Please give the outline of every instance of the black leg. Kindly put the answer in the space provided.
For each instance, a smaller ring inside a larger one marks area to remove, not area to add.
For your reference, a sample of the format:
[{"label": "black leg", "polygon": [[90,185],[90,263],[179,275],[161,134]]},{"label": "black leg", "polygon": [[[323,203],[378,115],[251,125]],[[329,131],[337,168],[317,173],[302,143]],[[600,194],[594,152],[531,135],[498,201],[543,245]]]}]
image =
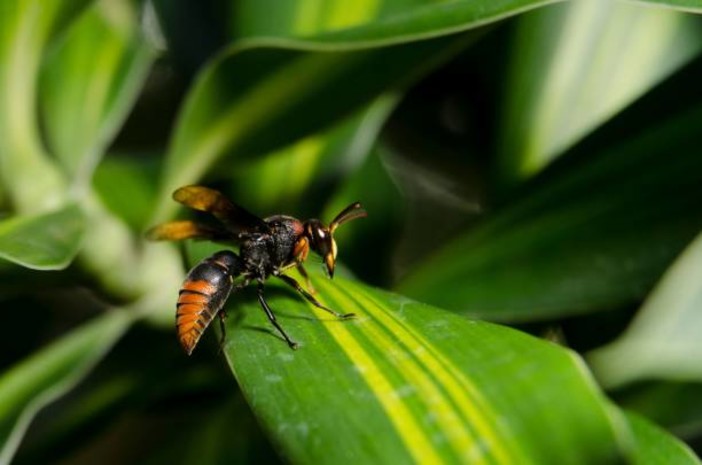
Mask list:
[{"label": "black leg", "polygon": [[308,274],[302,263],[298,263],[296,267],[298,271],[301,275],[305,279],[308,290],[309,288],[309,293],[313,295],[316,294],[316,291],[312,284],[312,283]]},{"label": "black leg", "polygon": [[312,295],[308,292],[294,279],[286,275],[278,275],[278,277],[291,286],[304,296],[303,297],[315,306],[328,312],[339,318],[345,319],[355,317],[355,314],[351,313],[347,314],[342,314],[338,313],[322,304]]},{"label": "black leg", "polygon": [[226,340],[226,333],[225,322],[227,315],[225,311],[221,309],[219,313],[218,313],[220,325],[220,329],[221,333],[219,351],[221,352],[223,351]]},{"label": "black leg", "polygon": [[280,333],[283,337],[291,349],[297,349],[297,343],[291,340],[289,337],[278,323],[274,314],[267,303],[264,297],[263,290],[264,292],[264,286],[262,282],[259,282],[258,287],[258,297],[259,301],[269,320],[273,325]]}]

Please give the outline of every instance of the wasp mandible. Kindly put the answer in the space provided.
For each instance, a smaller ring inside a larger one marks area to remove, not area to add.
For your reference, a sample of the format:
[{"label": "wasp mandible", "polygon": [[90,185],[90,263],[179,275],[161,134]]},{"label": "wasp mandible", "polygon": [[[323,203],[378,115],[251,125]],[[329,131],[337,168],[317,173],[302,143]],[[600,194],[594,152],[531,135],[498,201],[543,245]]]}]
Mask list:
[{"label": "wasp mandible", "polygon": [[[293,350],[298,346],[280,326],[264,295],[264,283],[271,276],[275,276],[292,287],[313,305],[343,319],[353,317],[353,314],[340,314],[322,304],[293,278],[283,273],[295,267],[311,286],[309,277],[303,265],[311,249],[322,257],[329,277],[333,278],[337,253],[337,246],[333,236],[337,227],[350,220],[368,216],[359,203],[353,203],[343,210],[326,227],[319,219],[310,219],[303,222],[290,216],[276,215],[261,219],[230,200],[220,192],[201,186],[185,186],[173,192],[173,199],[187,207],[212,214],[218,221],[214,226],[186,220],[168,222],[157,226],[147,232],[147,237],[152,240],[206,239],[217,242],[239,244],[239,254],[225,249],[203,260],[190,270],[179,292],[176,315],[176,325],[179,341],[188,355],[192,353],[203,333],[215,317],[219,315],[223,343],[226,339],[223,306],[232,292],[256,282],[259,302],[269,320]],[[237,277],[242,280],[235,284]]]}]

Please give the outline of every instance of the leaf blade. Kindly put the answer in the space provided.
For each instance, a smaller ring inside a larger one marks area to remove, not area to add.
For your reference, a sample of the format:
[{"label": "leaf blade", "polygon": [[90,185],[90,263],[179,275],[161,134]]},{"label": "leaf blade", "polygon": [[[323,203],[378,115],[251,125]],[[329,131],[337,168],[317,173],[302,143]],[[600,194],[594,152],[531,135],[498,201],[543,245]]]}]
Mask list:
[{"label": "leaf blade", "polygon": [[[278,20],[269,12],[276,11],[266,4],[276,2],[244,2],[235,13],[233,29],[244,36],[272,44],[305,46],[320,49],[335,50],[385,46],[429,39],[462,32],[501,20],[511,16],[561,0],[509,0],[487,1],[449,0],[427,3],[412,1],[378,2],[358,3],[353,11],[349,13],[347,4],[314,4],[303,0],[286,7],[293,11],[282,12],[286,17]],[[290,24],[290,18],[296,18],[294,24]]]},{"label": "leaf blade", "polygon": [[694,381],[702,380],[702,372],[697,362],[702,354],[702,345],[697,336],[702,328],[702,320],[699,314],[699,306],[702,299],[702,290],[698,287],[702,274],[702,235],[698,235],[667,271],[628,327],[615,341],[590,353],[588,359],[602,385],[612,388],[646,378],[661,378]]},{"label": "leaf blade", "polygon": [[[163,221],[172,213],[173,205],[168,200],[170,193],[178,187],[196,182],[226,155],[240,159],[267,152],[309,133],[325,127],[335,119],[343,117],[390,88],[403,86],[432,67],[448,58],[475,38],[471,35],[426,41],[413,45],[374,50],[337,53],[307,52],[293,49],[253,48],[232,47],[224,52],[202,74],[190,93],[170,144],[159,198],[163,199],[156,212],[154,222]],[[339,84],[354,75],[354,86],[339,94]],[[375,69],[371,74],[358,71]]]},{"label": "leaf blade", "polygon": [[2,446],[0,450],[0,463],[9,463],[30,421],[39,410],[71,389],[105,354],[127,328],[131,319],[125,312],[111,312],[77,329],[21,362],[2,374],[0,378],[0,419],[0,435]]},{"label": "leaf blade", "polygon": [[[625,142],[606,144],[603,140],[622,129],[615,120],[575,148],[555,166],[535,179],[499,211],[439,250],[404,277],[397,288],[411,297],[464,313],[499,320],[523,321],[544,319],[617,307],[643,298],[673,259],[695,236],[702,226],[699,218],[689,214],[702,196],[698,159],[690,149],[700,114],[694,103],[699,96],[689,96],[688,108],[677,108],[664,124],[636,125]],[[633,113],[645,111],[648,119],[666,110],[651,94],[649,103],[655,102],[655,111],[643,100],[620,115],[621,121]],[[693,75],[701,71],[698,66],[690,70]],[[672,149],[675,157],[666,158]]]},{"label": "leaf blade", "polygon": [[75,205],[70,205],[57,211],[33,216],[19,216],[0,222],[0,258],[4,259],[28,268],[40,270],[56,270],[66,268],[71,262],[78,252],[85,231],[84,217],[80,209]]},{"label": "leaf blade", "polygon": [[584,136],[698,55],[702,49],[702,36],[698,35],[699,22],[695,16],[623,2],[581,0],[543,9],[521,18],[516,36],[507,94],[507,102],[500,140],[501,174],[508,184],[532,176]]},{"label": "leaf blade", "polygon": [[692,465],[701,463],[699,459],[687,445],[656,425],[639,415],[631,412],[625,412],[626,419],[633,434],[635,444],[631,462],[637,465]]},{"label": "leaf blade", "polygon": [[97,2],[74,24],[59,47],[48,58],[42,70],[40,90],[44,121],[49,146],[62,163],[75,182],[84,187],[89,182],[93,171],[133,104],[150,68],[154,55],[139,34],[136,14],[131,5],[123,1]]},{"label": "leaf blade", "polygon": [[[491,324],[467,321],[457,316],[341,279],[334,285],[320,279],[314,283],[323,302],[338,311],[357,313],[356,321],[333,321],[325,312],[314,310],[315,319],[293,317],[292,310],[309,313],[309,307],[287,293],[268,294],[272,309],[287,309],[278,314],[281,324],[303,346],[294,353],[268,331],[269,327],[255,303],[239,297],[248,321],[229,327],[229,340],[224,349],[233,371],[255,413],[289,459],[301,463],[337,463],[342,459],[355,462],[367,460],[390,462],[409,459],[426,463],[469,460],[473,463],[607,463],[615,460],[619,449],[612,414],[579,361],[563,349]],[[534,366],[559,365],[552,385],[539,377],[547,370],[530,371],[528,360],[539,360]],[[546,386],[560,386],[570,397],[536,392]],[[545,418],[537,413],[548,397],[554,417]],[[580,425],[577,432],[556,426],[561,420]],[[337,445],[332,449],[323,446],[331,441]],[[503,375],[510,383],[496,381]]]}]

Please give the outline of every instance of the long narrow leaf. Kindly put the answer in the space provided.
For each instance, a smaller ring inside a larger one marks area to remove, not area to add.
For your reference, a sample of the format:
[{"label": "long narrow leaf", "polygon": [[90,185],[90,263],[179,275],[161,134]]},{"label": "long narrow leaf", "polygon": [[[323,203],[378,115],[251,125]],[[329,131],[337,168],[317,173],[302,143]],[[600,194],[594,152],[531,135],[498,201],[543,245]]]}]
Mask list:
[{"label": "long narrow leaf", "polygon": [[644,378],[661,378],[694,381],[702,381],[702,368],[699,361],[702,357],[702,315],[700,311],[702,303],[702,239],[701,234],[670,268],[622,336],[612,343],[591,353],[589,360],[599,380],[607,387],[615,387]]},{"label": "long narrow leaf", "polygon": [[690,448],[681,441],[639,415],[627,412],[626,417],[633,433],[634,441],[633,453],[631,463],[637,465],[694,465],[702,463]]},{"label": "long narrow leaf", "polygon": [[18,210],[24,213],[35,213],[57,207],[63,202],[65,183],[57,167],[47,156],[41,142],[37,113],[37,85],[40,65],[44,51],[51,38],[73,20],[86,4],[88,0],[8,0],[0,3],[0,179],[3,184],[3,189]]},{"label": "long narrow leaf", "polygon": [[9,463],[30,421],[39,410],[62,395],[84,377],[94,364],[99,361],[125,331],[131,321],[127,313],[114,312],[105,315],[73,331],[0,375],[0,463],[4,464]]},{"label": "long narrow leaf", "polygon": [[73,26],[60,46],[52,55],[44,67],[41,84],[43,116],[50,148],[57,155],[76,182],[83,185],[89,182],[94,168],[131,107],[146,78],[153,56],[139,32],[137,13],[126,0],[111,0],[97,3]]},{"label": "long narrow leaf", "polygon": [[340,463],[386,463],[597,464],[615,463],[619,453],[617,421],[578,358],[566,350],[506,328],[473,321],[393,295],[342,279],[331,282],[321,277],[314,282],[322,302],[340,312],[353,312],[358,316],[353,320],[338,320],[277,286],[268,288],[269,301],[283,327],[301,346],[294,352],[277,335],[250,294],[232,296],[230,306],[244,309],[245,316],[229,326],[229,342],[223,350],[252,408],[283,453],[293,463],[335,464]]},{"label": "long narrow leaf", "polygon": [[512,66],[509,74],[506,112],[501,142],[501,175],[507,183],[533,175],[588,133],[689,61],[702,50],[702,37],[699,18],[692,15],[631,3],[606,0],[576,0],[566,4],[545,8],[520,18],[518,31],[514,39]]},{"label": "long narrow leaf", "polygon": [[473,35],[438,39],[407,45],[374,50],[338,53],[306,52],[297,50],[264,48],[228,49],[204,71],[188,97],[169,149],[160,197],[163,201],[156,212],[156,220],[162,220],[172,212],[175,205],[170,199],[170,193],[178,187],[197,181],[226,155],[237,155],[239,159],[267,152],[309,133],[322,129],[335,120],[345,116],[390,88],[405,85],[427,70],[451,56],[473,39]]},{"label": "long narrow leaf", "polygon": [[341,49],[372,47],[409,42],[458,33],[503,19],[560,0],[442,0],[429,3],[415,0],[379,0],[354,2],[353,8],[345,1],[316,2],[307,0],[298,0],[281,5],[273,0],[260,1],[248,0],[235,7],[233,14],[233,33],[281,44],[305,44],[314,48]]},{"label": "long narrow leaf", "polygon": [[[691,214],[702,200],[702,161],[695,149],[702,112],[698,107],[669,118],[665,124],[640,127],[623,143],[601,147],[595,137],[556,167],[535,180],[532,189],[524,189],[512,203],[485,220],[483,224],[446,245],[412,272],[400,283],[399,290],[415,298],[453,310],[494,319],[533,320],[615,307],[643,298],[673,259],[695,236],[702,227],[702,218]],[[621,127],[614,125],[611,130],[626,133]]]}]

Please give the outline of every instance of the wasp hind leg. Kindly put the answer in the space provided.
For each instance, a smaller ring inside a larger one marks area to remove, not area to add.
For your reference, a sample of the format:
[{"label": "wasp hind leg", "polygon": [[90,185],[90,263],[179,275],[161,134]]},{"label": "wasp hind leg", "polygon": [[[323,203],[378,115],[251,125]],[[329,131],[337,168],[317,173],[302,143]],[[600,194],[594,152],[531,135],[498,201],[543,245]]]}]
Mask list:
[{"label": "wasp hind leg", "polygon": [[279,278],[299,292],[303,297],[315,306],[330,313],[338,318],[347,319],[355,317],[354,313],[343,314],[336,312],[320,303],[313,295],[308,292],[294,279],[286,275],[278,275]]},{"label": "wasp hind leg", "polygon": [[261,305],[269,320],[273,325],[279,332],[285,340],[288,345],[292,350],[297,349],[298,344],[290,338],[277,321],[275,316],[264,297],[264,286],[262,282],[259,282],[258,287],[258,298]]},{"label": "wasp hind leg", "polygon": [[220,331],[221,334],[219,344],[219,351],[221,354],[224,350],[226,342],[226,330],[225,321],[227,317],[226,313],[222,308],[218,314],[219,319]]}]

